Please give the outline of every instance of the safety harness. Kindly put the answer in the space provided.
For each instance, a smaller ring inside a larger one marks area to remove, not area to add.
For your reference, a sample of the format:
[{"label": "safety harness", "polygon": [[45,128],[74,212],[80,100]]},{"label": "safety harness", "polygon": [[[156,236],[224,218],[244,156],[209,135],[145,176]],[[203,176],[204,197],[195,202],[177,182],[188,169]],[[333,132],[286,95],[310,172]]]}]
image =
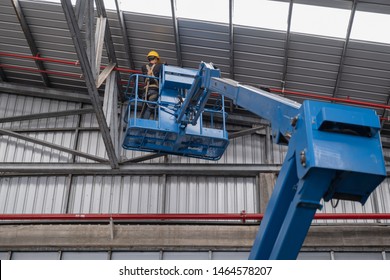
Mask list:
[{"label": "safety harness", "polygon": [[[157,93],[153,92],[152,94],[149,94],[149,89],[151,89],[152,88],[157,90],[157,92],[158,92],[159,84],[158,80],[157,79],[153,79],[153,83],[151,83],[150,78],[146,78],[145,80],[144,95],[144,99],[145,101],[157,99],[158,93]],[[151,67],[148,63],[146,66],[147,72],[147,76],[155,77],[153,70],[156,65],[157,64],[153,64]],[[144,103],[141,110],[141,115],[142,115],[145,109],[145,105],[150,108],[154,108],[156,106],[148,103]]]}]

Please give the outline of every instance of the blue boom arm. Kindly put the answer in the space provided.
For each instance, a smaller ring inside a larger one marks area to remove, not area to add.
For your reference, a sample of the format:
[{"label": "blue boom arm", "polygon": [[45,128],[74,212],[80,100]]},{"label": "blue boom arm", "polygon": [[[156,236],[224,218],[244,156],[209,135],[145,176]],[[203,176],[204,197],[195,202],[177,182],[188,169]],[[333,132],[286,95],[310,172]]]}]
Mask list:
[{"label": "blue boom arm", "polygon": [[[269,121],[271,125],[274,141],[279,144],[288,144],[288,150],[250,254],[250,259],[295,259],[299,253],[316,211],[322,207],[321,200],[339,199],[357,201],[364,204],[370,195],[386,176],[386,171],[381,144],[379,119],[374,110],[316,101],[304,101],[302,105],[290,100],[253,87],[242,85],[232,80],[220,78],[220,71],[210,63],[201,63],[199,71],[164,65],[160,82],[157,118],[151,120],[138,117],[139,103],[147,103],[136,96],[129,98],[127,125],[123,144],[123,148],[216,160],[220,158],[228,145],[223,97],[228,97],[236,104]],[[216,92],[222,95],[221,109],[213,110],[205,107],[211,92]],[[220,114],[222,118],[222,129],[215,127],[212,120],[215,114]],[[210,114],[210,124],[207,128],[202,116],[204,111]],[[135,88],[137,93],[138,76],[136,76]]]},{"label": "blue boom arm", "polygon": [[[203,90],[214,91],[232,99],[234,103],[269,121],[272,128],[272,134],[276,142],[280,144],[288,144],[288,151],[251,251],[249,259],[296,259],[306,236],[316,211],[322,207],[321,200],[340,199],[355,201],[364,204],[370,195],[386,176],[386,172],[379,131],[380,127],[379,119],[374,110],[337,104],[312,101],[304,101],[302,105],[292,101],[253,87],[244,86],[234,81],[217,77],[204,77],[203,84]],[[203,64],[200,69],[213,69],[212,64]],[[207,74],[213,71],[202,71]],[[203,83],[198,80],[198,85]]]}]

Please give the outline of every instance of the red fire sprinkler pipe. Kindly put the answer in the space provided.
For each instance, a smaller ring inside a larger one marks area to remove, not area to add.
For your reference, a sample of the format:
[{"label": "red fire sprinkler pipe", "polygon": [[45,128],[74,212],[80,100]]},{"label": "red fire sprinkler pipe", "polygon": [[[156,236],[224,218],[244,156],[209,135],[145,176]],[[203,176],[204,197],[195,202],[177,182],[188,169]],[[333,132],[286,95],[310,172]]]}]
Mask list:
[{"label": "red fire sprinkler pipe", "polygon": [[[40,55],[34,56],[24,55],[20,54],[4,52],[0,52],[0,56],[12,57],[14,58],[27,59],[43,61],[54,63],[70,65],[75,66],[80,66],[79,61],[67,60],[61,59],[57,59],[38,56]],[[114,67],[114,70],[122,72],[131,73],[141,73],[141,71],[117,67]],[[107,66],[102,66],[99,68],[103,69]]]},{"label": "red fire sprinkler pipe", "polygon": [[3,68],[10,69],[14,69],[27,72],[38,73],[44,73],[57,76],[69,77],[76,78],[82,78],[83,76],[79,74],[63,72],[46,70],[42,70],[33,68],[17,66],[16,65],[0,64],[0,67]]},{"label": "red fire sprinkler pipe", "polygon": [[[0,221],[14,221],[18,220],[29,221],[63,221],[102,220],[128,221],[133,220],[158,220],[162,221],[173,220],[196,220],[200,221],[205,220],[236,220],[244,222],[248,220],[258,221],[263,219],[263,214],[249,213],[243,211],[239,214],[0,214]],[[316,220],[384,220],[390,219],[390,213],[379,213],[365,214],[351,213],[339,214],[317,213],[314,218]]]},{"label": "red fire sprinkler pipe", "polygon": [[275,93],[279,93],[291,95],[299,96],[307,98],[311,98],[320,99],[328,101],[333,101],[343,103],[347,103],[362,106],[366,106],[381,109],[390,109],[390,106],[388,105],[362,101],[346,98],[338,98],[326,96],[323,96],[318,94],[304,93],[295,91],[279,89],[275,88],[270,88],[270,91]]}]

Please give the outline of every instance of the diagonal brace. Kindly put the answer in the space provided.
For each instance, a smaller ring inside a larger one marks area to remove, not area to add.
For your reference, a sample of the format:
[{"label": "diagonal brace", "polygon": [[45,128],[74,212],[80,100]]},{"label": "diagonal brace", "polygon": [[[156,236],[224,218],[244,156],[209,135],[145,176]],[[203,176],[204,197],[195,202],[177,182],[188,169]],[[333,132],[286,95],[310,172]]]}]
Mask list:
[{"label": "diagonal brace", "polygon": [[19,121],[47,118],[58,117],[85,114],[94,113],[94,109],[92,108],[88,108],[84,109],[80,109],[61,111],[53,112],[41,113],[25,115],[16,116],[10,117],[0,118],[0,123],[12,122]]},{"label": "diagonal brace", "polygon": [[110,162],[111,168],[118,168],[118,160],[110,134],[110,131],[105,118],[103,110],[98,91],[96,87],[95,82],[94,75],[91,68],[86,51],[83,44],[81,32],[78,25],[72,5],[70,0],[61,0],[61,3],[65,16],[72,38],[80,63],[81,68],[84,75],[86,84],[91,100],[92,105],[95,110],[96,116],[101,132],[102,136],[106,149]]},{"label": "diagonal brace", "polygon": [[30,142],[58,150],[78,156],[93,160],[99,162],[106,163],[107,159],[95,156],[85,153],[71,149],[49,142],[37,139],[33,137],[26,136],[9,130],[1,129],[0,130],[0,135],[5,135],[24,140],[25,141]]}]

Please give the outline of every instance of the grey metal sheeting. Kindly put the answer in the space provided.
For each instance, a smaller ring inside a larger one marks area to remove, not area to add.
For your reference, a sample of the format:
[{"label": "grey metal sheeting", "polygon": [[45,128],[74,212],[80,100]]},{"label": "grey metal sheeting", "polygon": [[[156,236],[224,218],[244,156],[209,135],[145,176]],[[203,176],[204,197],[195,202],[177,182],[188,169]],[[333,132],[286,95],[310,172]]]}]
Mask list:
[{"label": "grey metal sheeting", "polygon": [[[163,176],[72,176],[0,177],[0,213],[104,213],[154,213],[161,212],[172,213],[205,212],[236,213],[244,209],[248,212],[256,212],[259,206],[258,183],[256,177],[203,177],[167,176],[165,190],[162,183]],[[344,40],[301,34],[291,33],[286,88],[292,90],[315,93],[331,97],[341,57]],[[285,32],[239,26],[234,26],[235,80],[255,86],[280,87],[283,67]],[[390,86],[390,46],[351,40],[347,50],[343,72],[337,97],[347,97],[369,102],[386,103]],[[185,19],[178,20],[183,62],[184,67],[197,67],[200,61],[213,62],[221,69],[224,76],[229,76],[229,25]],[[78,61],[60,4],[20,1],[23,11],[41,55],[45,57]],[[171,65],[176,65],[175,43],[171,18],[125,12],[124,17],[136,67],[138,70],[145,61],[145,54],[151,49],[157,49],[165,62]],[[73,155],[6,137],[0,137],[0,162],[73,162]],[[0,117],[81,108],[80,103],[19,96],[2,93],[0,97]],[[265,164],[265,139],[263,135],[253,134],[232,140],[226,153],[216,164]],[[10,2],[6,0],[0,0],[0,51],[27,55],[31,54]],[[104,146],[99,132],[81,130],[76,144],[75,132],[34,132],[29,135],[98,156],[106,158]],[[348,202],[342,202],[335,208],[326,202],[323,213],[389,213],[390,188],[388,178],[379,188],[364,207]],[[94,127],[98,124],[92,113],[81,116],[73,116],[0,124],[1,128],[74,127],[80,123],[81,127]],[[109,11],[108,15],[116,53],[120,67],[127,67],[118,20],[115,13]],[[40,74],[4,68],[8,81],[33,86],[43,86]],[[69,88],[82,92],[86,91],[83,80],[75,77],[59,77],[48,74],[54,88]],[[36,69],[35,61],[1,56],[0,63]],[[384,1],[359,1],[359,9],[387,11],[390,6]],[[81,74],[80,68],[74,66],[44,62],[47,70]],[[286,151],[284,147],[272,145],[272,163],[282,163]],[[167,161],[180,164],[205,163],[201,160],[169,156]],[[328,1],[329,5],[340,5],[345,8],[349,7],[351,1]],[[132,151],[123,151],[121,155],[130,158],[146,154]],[[165,159],[161,157],[146,163],[163,163]],[[92,162],[84,158],[76,157],[75,162]],[[107,58],[104,53],[102,62],[107,63]],[[308,1],[314,4],[325,1]],[[124,80],[128,74],[122,74]]]}]

